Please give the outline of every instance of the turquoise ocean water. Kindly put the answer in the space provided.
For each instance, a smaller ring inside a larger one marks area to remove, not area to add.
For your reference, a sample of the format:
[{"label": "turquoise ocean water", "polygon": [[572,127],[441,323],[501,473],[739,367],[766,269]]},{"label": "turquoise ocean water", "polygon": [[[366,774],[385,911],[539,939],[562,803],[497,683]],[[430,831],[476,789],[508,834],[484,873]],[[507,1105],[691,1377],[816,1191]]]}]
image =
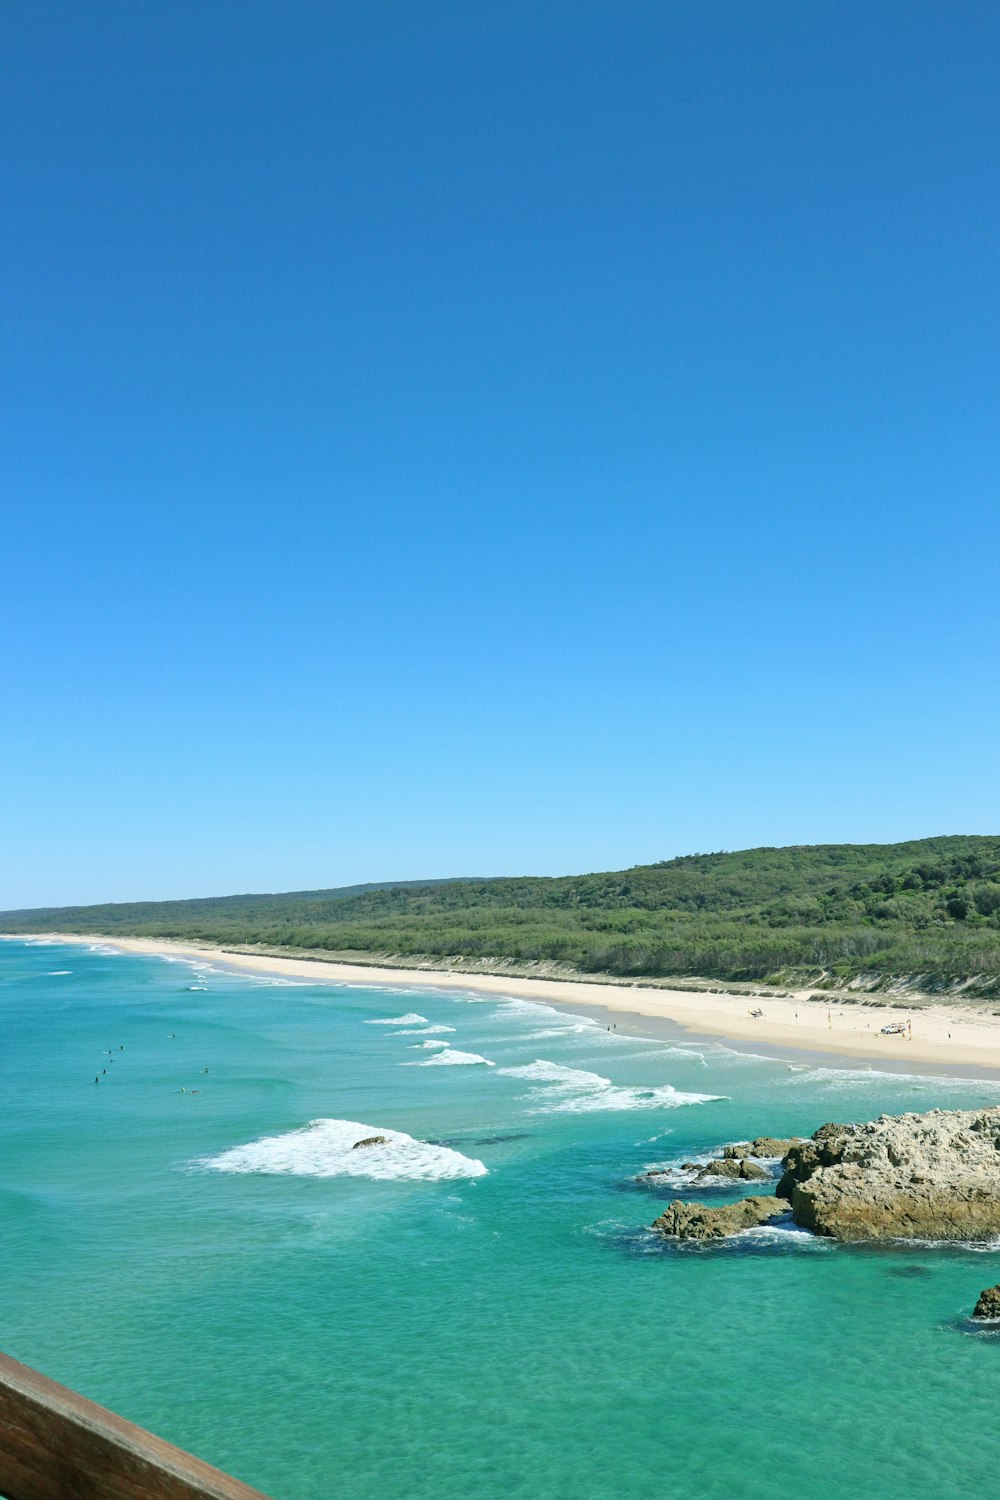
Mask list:
[{"label": "turquoise ocean water", "polygon": [[[1000,1337],[971,1330],[964,1319],[981,1287],[1000,1280],[1000,1250],[922,1246],[876,1250],[830,1246],[793,1231],[761,1230],[719,1247],[670,1247],[646,1231],[663,1197],[635,1185],[636,1173],[760,1133],[810,1132],[826,1119],[867,1119],[882,1111],[1000,1102],[1000,1083],[792,1065],[706,1043],[611,1033],[588,1018],[532,1003],[434,991],[277,981],[91,947],[0,942],[0,1348],[284,1500],[493,1500],[638,1500],[642,1497],[964,1497],[995,1494],[999,1469]],[[388,1150],[350,1148],[362,1133],[411,1136]]]}]

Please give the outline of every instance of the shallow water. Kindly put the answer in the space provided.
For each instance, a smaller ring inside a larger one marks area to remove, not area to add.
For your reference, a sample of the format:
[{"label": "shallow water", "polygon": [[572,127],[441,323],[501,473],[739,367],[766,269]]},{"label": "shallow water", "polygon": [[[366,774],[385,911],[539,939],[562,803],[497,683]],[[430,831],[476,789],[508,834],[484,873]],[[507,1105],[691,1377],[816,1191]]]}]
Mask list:
[{"label": "shallow water", "polygon": [[[646,1229],[675,1184],[651,1191],[633,1181],[644,1168],[705,1154],[736,1138],[810,1131],[826,1119],[1000,1101],[1000,1084],[763,1061],[715,1044],[648,1041],[536,1003],[424,990],[307,985],[80,947],[0,943],[0,1299],[5,1350],[284,1500],[523,1496],[532,1500],[764,1496],[788,1490],[847,1500],[903,1496],[942,1500],[994,1492],[1000,1453],[995,1421],[1000,1385],[1000,1336],[971,1330],[964,1319],[981,1287],[1000,1280],[1000,1250],[922,1246],[876,1250],[831,1246],[791,1229],[760,1230],[719,1247],[667,1246]],[[352,1149],[365,1135],[387,1135],[388,1144]]]}]

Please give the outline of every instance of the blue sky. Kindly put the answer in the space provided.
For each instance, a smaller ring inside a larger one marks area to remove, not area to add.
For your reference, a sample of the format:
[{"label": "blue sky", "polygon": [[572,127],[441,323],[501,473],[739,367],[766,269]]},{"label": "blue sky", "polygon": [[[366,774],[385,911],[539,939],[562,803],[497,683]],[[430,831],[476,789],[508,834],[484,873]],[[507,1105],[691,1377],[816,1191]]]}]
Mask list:
[{"label": "blue sky", "polygon": [[998,831],[998,292],[1000,8],[964,0],[760,0],[469,4],[203,0],[34,0],[4,12],[3,453],[0,906],[329,886],[356,880],[614,868],[696,850]]}]

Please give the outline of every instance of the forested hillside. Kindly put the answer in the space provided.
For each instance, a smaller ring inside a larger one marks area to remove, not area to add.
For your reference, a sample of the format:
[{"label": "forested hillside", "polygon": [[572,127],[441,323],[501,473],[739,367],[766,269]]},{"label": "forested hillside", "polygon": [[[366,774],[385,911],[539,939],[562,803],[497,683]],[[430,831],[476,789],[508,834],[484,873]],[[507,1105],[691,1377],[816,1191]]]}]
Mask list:
[{"label": "forested hillside", "polygon": [[624,871],[555,878],[532,877],[398,884],[315,892],[0,913],[0,928],[7,933],[42,930],[152,936],[335,952],[560,961],[585,971],[637,976],[700,975],[725,979],[785,979],[808,974],[846,980],[860,973],[922,974],[938,981],[977,975],[987,990],[1000,972],[1000,837],[968,836],[938,838],[893,845],[839,845],[774,848],[690,856]]}]

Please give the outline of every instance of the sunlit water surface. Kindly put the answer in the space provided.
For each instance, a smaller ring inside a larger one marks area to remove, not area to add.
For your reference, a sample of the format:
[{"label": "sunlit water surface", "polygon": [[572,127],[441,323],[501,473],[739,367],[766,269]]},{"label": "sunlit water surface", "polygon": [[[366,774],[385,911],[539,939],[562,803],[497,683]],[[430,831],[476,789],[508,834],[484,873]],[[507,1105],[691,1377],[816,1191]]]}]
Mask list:
[{"label": "sunlit water surface", "polygon": [[[552,1007],[437,991],[280,982],[99,948],[0,942],[0,1297],[3,1349],[283,1500],[494,1500],[638,1500],[642,1497],[965,1497],[995,1494],[999,1469],[1000,1337],[972,1329],[965,1319],[981,1287],[1000,1280],[1000,1253],[990,1248],[840,1248],[788,1230],[762,1230],[718,1247],[673,1247],[647,1232],[662,1197],[635,1184],[637,1173],[761,1133],[806,1133],[827,1119],[863,1119],[887,1111],[1000,1102],[1000,1083],[771,1062],[712,1044],[637,1038]],[[388,1146],[352,1149],[360,1135],[388,1134]]]}]

